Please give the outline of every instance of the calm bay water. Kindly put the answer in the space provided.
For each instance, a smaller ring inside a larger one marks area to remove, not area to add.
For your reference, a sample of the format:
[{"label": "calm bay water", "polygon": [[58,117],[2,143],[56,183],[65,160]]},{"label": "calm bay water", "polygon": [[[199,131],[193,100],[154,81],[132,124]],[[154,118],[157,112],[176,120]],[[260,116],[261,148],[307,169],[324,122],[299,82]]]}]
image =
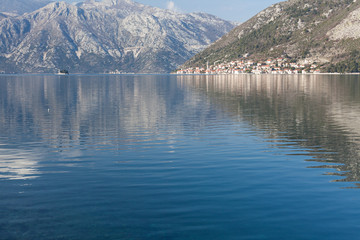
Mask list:
[{"label": "calm bay water", "polygon": [[178,76],[158,75],[104,76],[4,76],[0,77],[0,239],[197,239],[357,239],[360,233],[360,128],[358,124],[360,117],[360,76],[265,76],[242,75],[238,76]]}]

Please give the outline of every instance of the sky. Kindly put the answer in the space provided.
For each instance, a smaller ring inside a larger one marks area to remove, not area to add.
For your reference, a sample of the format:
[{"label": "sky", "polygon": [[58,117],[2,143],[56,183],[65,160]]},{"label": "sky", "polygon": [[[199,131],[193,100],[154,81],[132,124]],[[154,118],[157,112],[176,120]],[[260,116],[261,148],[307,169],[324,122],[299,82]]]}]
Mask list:
[{"label": "sky", "polygon": [[275,3],[282,1],[280,0],[171,0],[136,0],[134,1],[149,5],[164,8],[171,8],[178,11],[186,13],[193,12],[204,12],[209,13],[224,19],[234,21],[240,22],[244,22],[262,10],[270,6]]},{"label": "sky", "polygon": [[[268,7],[273,4],[282,1],[280,0],[135,0],[133,1],[148,5],[157,7],[170,9],[181,12],[185,13],[196,12],[203,12],[207,13],[212,14],[226,20],[234,21],[239,22],[244,22],[262,10]],[[75,0],[65,0],[70,2]],[[82,0],[76,0],[77,2]]]}]

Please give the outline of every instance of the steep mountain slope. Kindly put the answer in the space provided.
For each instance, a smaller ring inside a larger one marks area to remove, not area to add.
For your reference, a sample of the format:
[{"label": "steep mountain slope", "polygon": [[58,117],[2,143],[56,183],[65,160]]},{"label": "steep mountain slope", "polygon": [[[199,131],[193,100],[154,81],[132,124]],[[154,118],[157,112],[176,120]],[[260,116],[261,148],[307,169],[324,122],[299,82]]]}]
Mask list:
[{"label": "steep mountain slope", "polygon": [[4,12],[0,12],[0,20],[4,19],[5,18],[9,17],[9,15],[8,14]]},{"label": "steep mountain slope", "polygon": [[271,57],[275,57],[287,56],[297,61],[310,62],[316,62],[324,64],[331,62],[335,63],[343,61],[349,61],[349,57],[358,57],[357,49],[360,47],[360,26],[359,28],[360,18],[359,1],[353,0],[290,0],[288,1],[275,4],[261,12],[248,21],[236,28],[205,50],[194,57],[184,65],[184,67],[201,66],[205,66],[206,62],[227,61],[241,58],[245,55],[254,60],[263,60]]},{"label": "steep mountain slope", "polygon": [[1,0],[0,8],[0,12],[9,12],[13,13],[22,14],[26,12],[31,12],[36,10],[51,2],[48,0]]},{"label": "steep mountain slope", "polygon": [[105,72],[118,70],[125,72],[168,72],[182,64],[192,56],[229,31],[235,26],[231,23],[207,14],[182,14],[157,8],[150,7],[127,0],[105,0],[101,2],[89,1],[76,6],[63,2],[51,3],[37,11],[14,18],[7,18],[0,21],[0,70],[15,72],[52,72],[59,68],[65,68],[72,72]]}]

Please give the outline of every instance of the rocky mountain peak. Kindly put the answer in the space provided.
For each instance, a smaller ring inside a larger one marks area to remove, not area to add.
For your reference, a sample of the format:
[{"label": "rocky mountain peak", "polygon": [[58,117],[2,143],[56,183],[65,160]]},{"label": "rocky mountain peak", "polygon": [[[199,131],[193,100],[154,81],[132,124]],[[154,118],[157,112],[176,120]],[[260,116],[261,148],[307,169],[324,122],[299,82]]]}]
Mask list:
[{"label": "rocky mountain peak", "polygon": [[61,2],[54,2],[50,3],[42,8],[35,11],[36,12],[46,12],[44,11],[51,13],[61,11],[67,10],[72,8],[74,9],[77,7],[73,5],[65,2],[63,1],[59,1]]},{"label": "rocky mountain peak", "polygon": [[30,13],[26,13],[22,16],[19,16],[18,19],[26,19],[31,22],[32,22],[34,27],[40,25],[40,27],[44,27],[48,25],[49,25],[49,21],[54,23],[59,21],[67,19],[68,20],[73,19],[78,17],[78,7],[75,6],[71,4],[64,2],[53,2],[35,11]]},{"label": "rocky mountain peak", "polygon": [[138,3],[131,0],[106,0],[98,1],[92,0],[90,1],[86,1],[82,3],[80,3],[81,6],[92,7],[98,7],[115,8],[124,7],[122,8],[137,7],[146,7],[142,4]]},{"label": "rocky mountain peak", "polygon": [[75,5],[62,2],[51,3],[42,8],[30,13],[0,21],[0,71],[25,72],[54,72],[58,69],[67,69],[71,72],[109,72],[113,71],[128,72],[169,72],[178,66],[232,29],[236,25],[207,14],[174,14],[166,10],[139,4],[129,0],[103,0],[102,2],[90,1]]},{"label": "rocky mountain peak", "polygon": [[128,4],[132,4],[130,5],[136,4],[131,0],[104,0],[103,3],[104,4],[115,5]]}]

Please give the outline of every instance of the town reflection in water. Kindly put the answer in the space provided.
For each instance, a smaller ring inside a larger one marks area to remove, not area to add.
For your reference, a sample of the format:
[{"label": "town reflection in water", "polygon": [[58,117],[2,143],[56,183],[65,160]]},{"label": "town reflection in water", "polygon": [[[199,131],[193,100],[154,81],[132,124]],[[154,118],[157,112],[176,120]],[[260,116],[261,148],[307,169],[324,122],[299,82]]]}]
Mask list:
[{"label": "town reflection in water", "polygon": [[[58,154],[81,155],[82,149],[118,151],[128,148],[135,144],[146,144],[147,139],[144,134],[153,136],[152,141],[165,142],[167,147],[176,149],[176,135],[189,131],[205,132],[208,124],[217,116],[226,114],[234,121],[243,121],[250,125],[276,147],[283,148],[294,146],[304,149],[312,167],[329,169],[329,174],[339,176],[336,181],[359,182],[360,178],[360,128],[357,123],[360,116],[360,86],[359,77],[355,75],[247,75],[184,76],[153,75],[147,76],[2,76],[0,80],[0,178],[15,179],[35,178],[40,175],[38,156],[43,149],[50,149]],[[189,119],[189,111],[196,114],[196,119]]]},{"label": "town reflection in water", "polygon": [[357,122],[360,117],[360,77],[356,75],[297,75],[293,76],[285,75],[222,75],[218,76],[185,76],[179,77],[179,84],[185,88],[189,88],[203,93],[211,100],[213,104],[217,105],[239,120],[248,122],[258,130],[263,132],[266,136],[276,147],[297,146],[306,149],[309,161],[313,161],[312,167],[329,169],[327,174],[339,176],[335,181],[354,182],[359,188],[360,174],[360,128]]}]

